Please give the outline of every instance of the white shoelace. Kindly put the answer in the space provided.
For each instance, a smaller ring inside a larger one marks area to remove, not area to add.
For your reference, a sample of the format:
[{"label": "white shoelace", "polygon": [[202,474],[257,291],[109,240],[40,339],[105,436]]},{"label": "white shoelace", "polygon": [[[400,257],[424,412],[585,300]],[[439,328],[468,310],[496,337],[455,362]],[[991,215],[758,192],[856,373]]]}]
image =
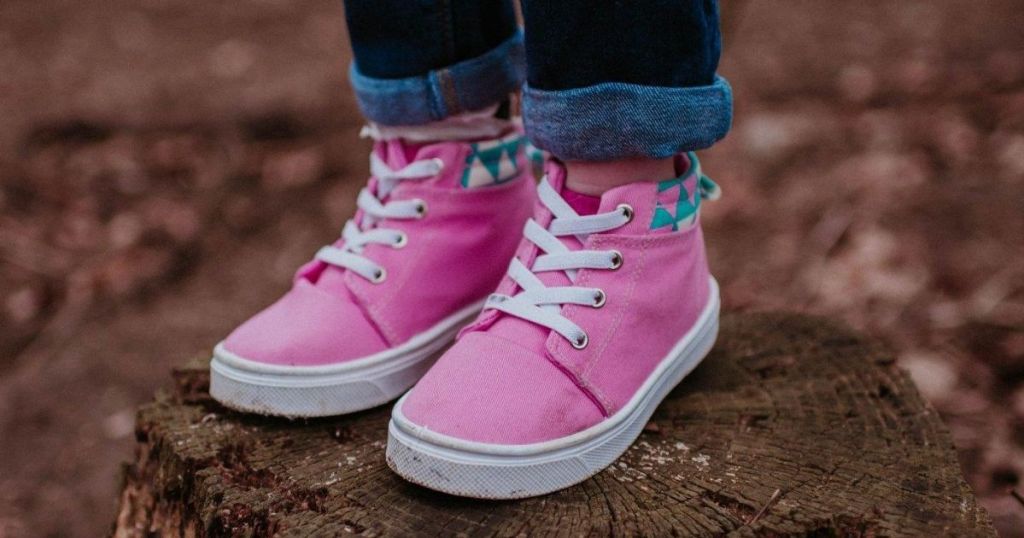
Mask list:
[{"label": "white shoelace", "polygon": [[325,246],[317,252],[315,258],[331,265],[350,270],[375,283],[382,282],[386,276],[385,269],[362,255],[364,247],[371,244],[389,245],[395,248],[403,248],[409,240],[405,234],[397,230],[376,227],[377,222],[384,219],[422,219],[427,209],[423,200],[396,200],[382,203],[400,181],[421,180],[436,176],[444,168],[444,163],[439,159],[422,160],[413,162],[399,170],[393,170],[373,152],[370,159],[371,174],[378,179],[376,196],[364,187],[357,198],[357,205],[364,215],[359,225],[353,219],[347,220],[342,233],[343,247]]},{"label": "white shoelace", "polygon": [[492,294],[484,306],[512,315],[553,330],[568,340],[577,350],[586,347],[589,337],[579,326],[560,314],[561,305],[574,304],[599,308],[605,304],[606,296],[602,289],[571,286],[548,287],[534,273],[549,271],[564,271],[570,282],[575,282],[578,269],[618,269],[622,264],[622,254],[616,251],[572,250],[557,237],[572,236],[583,242],[589,234],[613,230],[629,222],[633,216],[633,209],[625,204],[618,206],[615,211],[582,217],[558,194],[545,178],[538,186],[539,199],[554,216],[547,230],[531,218],[525,225],[524,236],[544,252],[536,258],[530,270],[517,258],[513,258],[507,274],[522,290],[514,295]]}]

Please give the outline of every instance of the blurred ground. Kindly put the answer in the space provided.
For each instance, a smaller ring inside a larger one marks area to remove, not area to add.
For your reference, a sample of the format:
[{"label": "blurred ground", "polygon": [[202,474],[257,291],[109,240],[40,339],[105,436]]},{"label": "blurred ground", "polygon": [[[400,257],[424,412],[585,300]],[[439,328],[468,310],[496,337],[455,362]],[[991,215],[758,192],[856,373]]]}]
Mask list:
[{"label": "blurred ground", "polygon": [[[367,143],[356,138],[359,124],[344,78],[347,50],[340,2],[333,0],[249,0],[227,3],[187,0],[6,0],[0,4],[0,536],[93,536],[105,532],[113,514],[118,465],[131,454],[134,407],[167,381],[169,366],[206,351],[235,324],[284,290],[295,267],[338,233],[366,172]],[[1016,1],[802,2],[752,4],[729,41],[722,69],[736,90],[736,127],[727,140],[704,154],[706,168],[727,194],[705,214],[712,260],[728,306],[735,309],[783,308],[834,315],[889,342],[951,428],[965,472],[1004,536],[1024,536],[1024,505],[1008,495],[1024,474],[1024,37],[1024,12]]]}]

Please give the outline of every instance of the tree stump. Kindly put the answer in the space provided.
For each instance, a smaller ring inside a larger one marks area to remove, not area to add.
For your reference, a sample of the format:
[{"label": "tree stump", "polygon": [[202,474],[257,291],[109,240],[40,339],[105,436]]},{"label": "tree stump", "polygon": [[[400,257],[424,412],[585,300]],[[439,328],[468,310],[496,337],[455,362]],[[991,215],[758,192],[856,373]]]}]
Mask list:
[{"label": "tree stump", "polygon": [[367,535],[520,535],[767,536],[791,535],[854,536],[994,536],[990,521],[963,479],[950,438],[935,411],[924,401],[888,351],[848,330],[822,319],[788,314],[734,314],[724,316],[718,344],[707,360],[664,401],[635,445],[611,467],[579,485],[550,495],[518,501],[480,501],[439,494],[403,481],[389,470],[384,459],[389,406],[345,417],[300,421],[241,415],[218,406],[206,393],[206,360],[176,370],[176,390],[140,408],[137,426],[137,460],[126,467],[114,535],[248,536]]}]

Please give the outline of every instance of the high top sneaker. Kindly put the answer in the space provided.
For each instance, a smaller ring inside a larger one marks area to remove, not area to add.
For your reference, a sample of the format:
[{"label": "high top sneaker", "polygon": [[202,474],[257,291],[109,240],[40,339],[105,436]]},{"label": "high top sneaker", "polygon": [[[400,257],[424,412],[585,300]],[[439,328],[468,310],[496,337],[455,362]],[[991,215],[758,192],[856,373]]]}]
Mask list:
[{"label": "high top sneaker", "polygon": [[345,226],[341,239],[317,252],[315,259],[298,269],[291,291],[236,329],[216,347],[211,364],[211,395],[227,407],[264,414],[307,417],[333,415],[363,410],[390,401],[412,386],[462,327],[477,315],[487,296],[502,278],[535,198],[535,185],[524,151],[526,142],[519,131],[498,139],[475,142],[408,143],[397,140],[377,142],[371,156],[372,178],[358,196],[358,212]]},{"label": "high top sneaker", "polygon": [[507,275],[476,321],[463,330],[458,340],[393,410],[387,450],[388,465],[404,478],[433,489],[462,496],[499,499],[527,497],[547,493],[580,482],[611,464],[635,440],[659,403],[709,352],[717,336],[719,301],[717,285],[709,273],[698,215],[701,198],[717,196],[717,186],[703,175],[693,153],[676,157],[678,177],[660,182],[640,182],[614,188],[601,195],[596,214],[580,216],[564,190],[565,168],[556,161],[550,162],[538,190],[539,202]]}]

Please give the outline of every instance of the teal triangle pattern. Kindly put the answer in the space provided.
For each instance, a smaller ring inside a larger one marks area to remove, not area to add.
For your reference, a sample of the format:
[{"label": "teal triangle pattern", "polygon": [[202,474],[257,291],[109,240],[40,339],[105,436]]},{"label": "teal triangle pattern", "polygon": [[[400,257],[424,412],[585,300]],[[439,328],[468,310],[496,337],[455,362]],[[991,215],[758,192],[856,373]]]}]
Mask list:
[{"label": "teal triangle pattern", "polygon": [[702,199],[717,199],[721,193],[717,184],[701,172],[700,166],[695,154],[691,152],[688,155],[691,167],[681,176],[659,182],[657,188],[658,194],[650,229],[655,230],[663,228],[669,228],[673,231],[677,231],[682,227],[691,226],[696,220]]},{"label": "teal triangle pattern", "polygon": [[525,144],[525,138],[517,133],[501,139],[470,144],[471,150],[465,161],[465,166],[461,180],[462,187],[467,188],[500,184],[519,176],[519,161],[518,157]]}]

